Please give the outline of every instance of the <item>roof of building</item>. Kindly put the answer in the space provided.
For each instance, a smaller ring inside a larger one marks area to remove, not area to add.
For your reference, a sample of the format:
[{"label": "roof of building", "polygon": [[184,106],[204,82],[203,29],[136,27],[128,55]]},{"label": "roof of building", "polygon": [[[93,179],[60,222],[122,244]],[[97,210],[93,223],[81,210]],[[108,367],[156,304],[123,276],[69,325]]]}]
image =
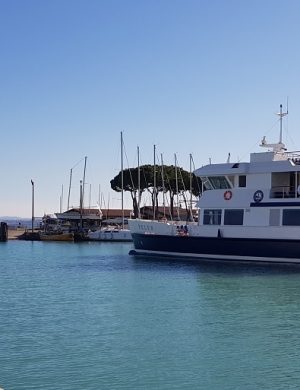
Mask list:
[{"label": "roof of building", "polygon": [[[113,218],[122,217],[123,215],[122,209],[101,209],[102,217],[102,219]],[[97,219],[101,218],[100,217],[100,211],[99,209],[89,208],[84,208],[81,212],[83,218],[86,217],[90,218],[93,217]],[[62,213],[56,213],[57,216],[67,218],[68,216],[72,217],[76,216],[80,217],[80,209],[78,208],[73,208],[71,209],[66,211]],[[124,209],[124,216],[125,218],[129,218],[131,216],[132,210],[126,209]]]}]

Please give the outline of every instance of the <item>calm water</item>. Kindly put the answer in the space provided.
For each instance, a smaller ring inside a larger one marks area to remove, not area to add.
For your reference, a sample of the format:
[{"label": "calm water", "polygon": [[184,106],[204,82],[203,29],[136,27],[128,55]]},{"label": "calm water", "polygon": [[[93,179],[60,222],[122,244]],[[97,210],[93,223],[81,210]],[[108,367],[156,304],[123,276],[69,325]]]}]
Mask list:
[{"label": "calm water", "polygon": [[128,256],[129,244],[91,243],[51,243],[11,241],[0,245],[0,386],[6,390],[33,389],[210,389],[298,389],[300,385],[299,359],[300,351],[300,267],[216,265],[137,259]]}]

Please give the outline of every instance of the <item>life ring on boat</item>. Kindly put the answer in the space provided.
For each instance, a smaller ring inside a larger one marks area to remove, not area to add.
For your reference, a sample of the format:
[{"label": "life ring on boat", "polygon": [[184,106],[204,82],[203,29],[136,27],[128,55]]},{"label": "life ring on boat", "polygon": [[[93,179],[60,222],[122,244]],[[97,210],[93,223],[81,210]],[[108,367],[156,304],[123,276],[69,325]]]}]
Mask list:
[{"label": "life ring on boat", "polygon": [[261,202],[263,200],[264,196],[264,195],[263,191],[259,190],[255,191],[255,192],[253,196],[253,200],[257,203]]},{"label": "life ring on boat", "polygon": [[232,197],[232,191],[227,190],[227,191],[224,192],[224,199],[226,200],[230,200]]}]

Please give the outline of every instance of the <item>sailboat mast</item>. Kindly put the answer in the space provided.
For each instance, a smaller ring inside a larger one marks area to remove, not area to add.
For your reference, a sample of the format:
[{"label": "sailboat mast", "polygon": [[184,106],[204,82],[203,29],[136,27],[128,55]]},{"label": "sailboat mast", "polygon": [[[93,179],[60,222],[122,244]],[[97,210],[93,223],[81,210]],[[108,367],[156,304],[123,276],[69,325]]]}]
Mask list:
[{"label": "sailboat mast", "polygon": [[90,183],[89,194],[89,210],[91,207],[91,185]]},{"label": "sailboat mast", "polygon": [[179,201],[178,186],[178,182],[177,165],[177,158],[176,154],[174,154],[175,162],[175,174],[176,190],[177,207],[177,215],[179,221]]},{"label": "sailboat mast", "polygon": [[282,118],[283,114],[282,113],[282,104],[280,104],[280,114],[279,112],[280,120],[280,137],[279,142],[282,143]]},{"label": "sailboat mast", "polygon": [[122,229],[124,229],[124,194],[123,192],[124,188],[124,184],[123,167],[123,133],[121,130],[121,199],[122,217]]},{"label": "sailboat mast", "polygon": [[139,146],[137,146],[137,152],[138,168],[138,217],[140,220],[140,199],[141,201],[140,193],[141,189],[140,178],[140,159]]},{"label": "sailboat mast", "polygon": [[62,213],[63,201],[63,184],[62,187],[60,199],[60,213]]},{"label": "sailboat mast", "polygon": [[85,180],[86,168],[87,156],[85,156],[84,169],[83,175],[82,188],[82,208],[84,208],[84,194],[85,184]]},{"label": "sailboat mast", "polygon": [[190,154],[190,218],[191,222],[193,220],[192,207],[192,154]]},{"label": "sailboat mast", "polygon": [[72,169],[71,167],[70,174],[70,179],[69,184],[68,197],[67,210],[69,210],[70,194],[71,190],[72,176]]},{"label": "sailboat mast", "polygon": [[161,171],[162,179],[163,195],[162,193],[163,197],[163,212],[164,218],[166,217],[165,208],[165,193],[164,176],[164,166],[163,159],[163,155],[161,152]]},{"label": "sailboat mast", "polygon": [[156,218],[156,145],[154,145],[154,161],[153,184],[153,203],[153,220],[157,219]]},{"label": "sailboat mast", "polygon": [[101,186],[99,183],[98,188],[98,204],[101,209]]},{"label": "sailboat mast", "polygon": [[82,230],[83,226],[82,210],[83,208],[83,183],[81,179],[80,181],[80,227]]}]

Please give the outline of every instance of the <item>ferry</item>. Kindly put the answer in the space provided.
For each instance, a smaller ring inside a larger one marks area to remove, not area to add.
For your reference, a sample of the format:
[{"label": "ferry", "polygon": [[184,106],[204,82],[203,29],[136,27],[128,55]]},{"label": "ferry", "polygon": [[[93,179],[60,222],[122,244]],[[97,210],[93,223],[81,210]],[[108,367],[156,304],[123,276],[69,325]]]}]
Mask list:
[{"label": "ferry", "polygon": [[199,216],[197,223],[189,223],[179,226],[178,222],[166,221],[129,220],[129,225],[133,240],[134,248],[129,254],[136,255],[165,256],[181,258],[216,260],[288,263],[300,263],[300,151],[288,152],[282,141],[282,121],[287,112],[283,112],[280,104],[279,120],[280,124],[280,133],[279,142],[270,144],[263,138],[260,146],[267,149],[263,152],[250,154],[250,161],[231,163],[228,158],[227,163],[219,164],[210,164],[197,169],[194,173],[201,178],[204,189],[198,202]]}]

